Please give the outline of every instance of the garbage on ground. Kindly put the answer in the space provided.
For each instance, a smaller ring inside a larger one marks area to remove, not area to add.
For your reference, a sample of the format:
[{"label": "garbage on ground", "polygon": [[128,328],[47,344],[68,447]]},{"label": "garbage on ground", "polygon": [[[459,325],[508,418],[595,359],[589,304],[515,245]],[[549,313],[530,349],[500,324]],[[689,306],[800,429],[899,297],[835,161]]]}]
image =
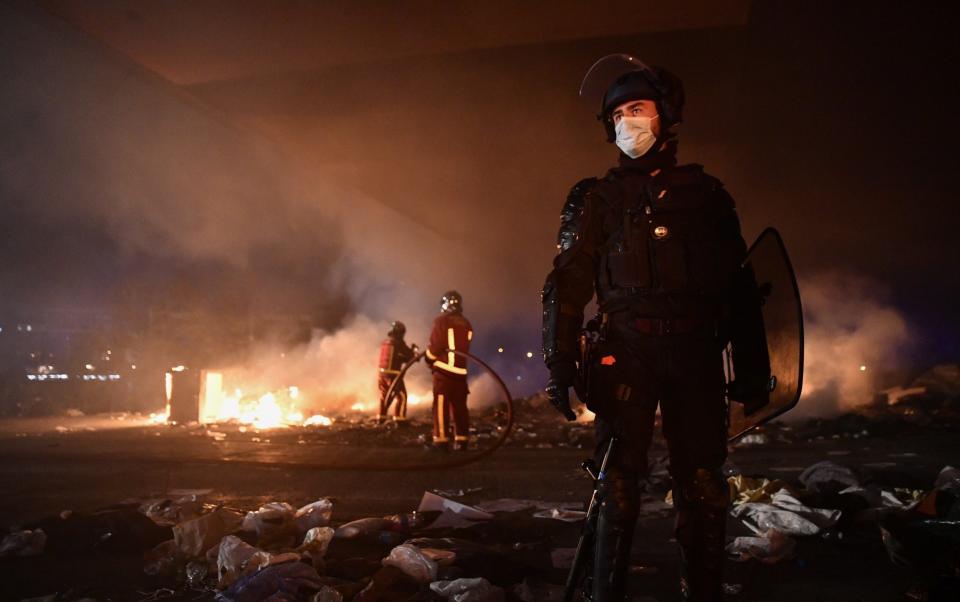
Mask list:
[{"label": "garbage on ground", "polygon": [[439,566],[436,561],[429,557],[419,548],[410,544],[401,544],[391,550],[389,555],[381,561],[384,566],[392,566],[397,568],[417,582],[425,584],[436,580]]},{"label": "garbage on ground", "polygon": [[779,479],[771,480],[764,478],[752,478],[739,474],[727,478],[731,504],[736,505],[746,503],[769,502],[773,494],[788,487],[785,482]]},{"label": "garbage on ground", "polygon": [[738,447],[742,447],[754,445],[765,445],[770,443],[769,437],[763,433],[756,432],[744,435],[737,440],[735,444]]},{"label": "garbage on ground", "polygon": [[960,575],[960,471],[947,465],[938,474],[933,489],[927,492],[914,504],[905,510],[882,515],[879,524],[882,540],[890,559],[894,564],[911,567],[925,577],[943,577]]},{"label": "garbage on ground", "polygon": [[813,508],[805,505],[785,490],[781,490],[772,495],[770,503],[745,503],[732,507],[731,514],[735,517],[739,518],[745,525],[756,533],[762,533],[772,529],[785,534],[806,536],[820,534],[823,530],[835,525],[841,516],[840,510]]},{"label": "garbage on ground", "polygon": [[431,492],[425,492],[417,509],[418,512],[441,512],[437,519],[427,527],[431,529],[450,528],[466,528],[472,526],[477,521],[485,521],[494,518],[492,514],[474,507],[459,503]]},{"label": "garbage on ground", "polygon": [[151,500],[140,505],[140,511],[159,525],[172,526],[199,516],[203,513],[203,502],[201,496],[193,494],[174,499],[166,498],[158,500]]},{"label": "garbage on ground", "polygon": [[437,581],[430,584],[430,590],[441,597],[456,602],[503,602],[505,595],[504,590],[493,585],[484,578],[462,578],[448,581]]},{"label": "garbage on ground", "polygon": [[41,555],[44,550],[47,538],[45,532],[41,529],[23,530],[6,535],[0,543],[0,558],[17,556],[24,557]]},{"label": "garbage on ground", "polygon": [[281,564],[276,564],[240,579],[227,589],[216,596],[217,602],[294,602],[308,598],[314,593],[320,591],[323,586],[320,576],[311,565],[299,562],[289,562]]},{"label": "garbage on ground", "polygon": [[799,480],[807,490],[818,493],[837,493],[849,487],[860,485],[860,480],[851,469],[829,461],[823,461],[814,464],[805,469],[799,476]]},{"label": "garbage on ground", "polygon": [[[256,532],[258,546],[265,548],[288,547],[295,545],[298,534],[298,526],[295,520],[296,510],[289,504],[285,502],[271,502],[260,507],[257,511],[248,513],[243,519],[243,530]],[[311,514],[309,509],[305,515]],[[310,522],[305,519],[304,524]]]},{"label": "garbage on ground", "polygon": [[306,505],[297,510],[294,517],[298,532],[305,535],[310,529],[318,527],[326,527],[330,523],[333,507],[332,502],[326,498],[321,499]]},{"label": "garbage on ground", "polygon": [[175,540],[172,539],[159,544],[144,554],[144,573],[148,575],[155,575],[170,576],[176,573],[177,569],[186,561]]},{"label": "garbage on ground", "polygon": [[586,512],[577,510],[567,510],[559,508],[552,508],[552,509],[536,512],[533,516],[537,518],[546,518],[558,520],[566,522],[578,522],[584,520],[586,516]]},{"label": "garbage on ground", "polygon": [[248,573],[244,570],[247,561],[259,550],[234,535],[228,535],[222,539],[219,546],[217,558],[218,576],[218,583],[221,588],[227,588],[239,578]]},{"label": "garbage on ground", "polygon": [[219,544],[225,536],[238,530],[243,520],[238,514],[224,509],[219,509],[211,513],[183,522],[173,527],[174,538],[181,551],[188,557],[199,557],[212,547]]},{"label": "garbage on ground", "polygon": [[334,537],[335,530],[329,527],[312,527],[306,534],[303,541],[297,550],[303,553],[311,559],[315,567],[319,566],[326,554],[328,548]]},{"label": "garbage on ground", "polygon": [[769,564],[773,564],[785,559],[792,557],[796,546],[796,541],[784,533],[775,529],[770,529],[755,537],[744,536],[735,538],[726,548],[727,552],[737,560],[742,561],[753,559]]},{"label": "garbage on ground", "polygon": [[335,530],[334,537],[338,538],[349,539],[366,536],[377,535],[389,525],[391,524],[387,519],[374,517],[356,520],[345,524],[339,527]]},{"label": "garbage on ground", "polygon": [[337,590],[324,584],[320,590],[316,592],[310,600],[310,602],[343,602],[344,598],[343,594]]}]

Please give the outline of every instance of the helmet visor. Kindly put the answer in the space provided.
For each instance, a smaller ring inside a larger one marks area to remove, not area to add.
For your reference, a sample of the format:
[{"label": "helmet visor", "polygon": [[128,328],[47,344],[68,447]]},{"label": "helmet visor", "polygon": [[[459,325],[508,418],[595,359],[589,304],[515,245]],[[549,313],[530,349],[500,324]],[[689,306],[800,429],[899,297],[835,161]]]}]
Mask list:
[{"label": "helmet visor", "polygon": [[621,53],[608,55],[595,62],[587,72],[580,85],[579,96],[590,105],[593,110],[602,112],[602,104],[606,93],[613,83],[623,75],[633,72],[652,72],[651,68],[640,60],[630,55]]}]

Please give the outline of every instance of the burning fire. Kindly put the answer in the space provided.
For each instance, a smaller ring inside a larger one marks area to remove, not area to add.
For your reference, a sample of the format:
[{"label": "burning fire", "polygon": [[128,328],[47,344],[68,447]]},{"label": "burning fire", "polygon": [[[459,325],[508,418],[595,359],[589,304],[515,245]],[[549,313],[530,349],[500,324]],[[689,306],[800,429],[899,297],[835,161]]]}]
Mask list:
[{"label": "burning fire", "polygon": [[200,418],[203,423],[233,421],[259,429],[279,428],[297,425],[317,425],[328,426],[332,424],[332,419],[318,415],[305,418],[303,412],[296,407],[301,394],[298,387],[291,386],[279,391],[262,393],[259,397],[245,395],[241,389],[235,389],[230,395],[224,392],[222,372],[205,371],[201,380],[201,396]]},{"label": "burning fire", "polygon": [[[200,422],[205,424],[229,422],[239,423],[242,431],[251,428],[259,430],[303,426],[332,426],[334,418],[319,414],[306,415],[298,405],[304,401],[299,386],[291,386],[272,391],[249,394],[237,387],[229,393],[224,385],[224,373],[213,371],[203,371],[200,378],[199,413]],[[379,404],[357,401],[350,406],[351,411],[363,413],[375,413]],[[168,422],[171,414],[169,400],[165,411],[150,414],[149,423],[162,424]],[[416,406],[425,402],[429,396],[410,393],[407,400],[408,406]],[[172,392],[172,375],[167,373],[167,400]]]}]

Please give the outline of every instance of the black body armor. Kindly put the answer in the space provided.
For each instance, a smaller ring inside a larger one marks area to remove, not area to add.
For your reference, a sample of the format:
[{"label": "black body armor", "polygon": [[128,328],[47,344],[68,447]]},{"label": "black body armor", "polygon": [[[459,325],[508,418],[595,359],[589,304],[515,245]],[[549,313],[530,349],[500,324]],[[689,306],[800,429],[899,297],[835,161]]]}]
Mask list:
[{"label": "black body armor", "polygon": [[722,325],[738,287],[739,264],[747,253],[732,199],[717,179],[704,173],[699,165],[667,166],[654,176],[632,168],[614,168],[602,179],[585,179],[572,188],[562,212],[558,243],[559,253],[544,286],[543,352],[548,364],[555,359],[572,357],[585,306],[596,291],[600,312],[612,314],[630,309],[633,316],[670,319],[681,318]]}]

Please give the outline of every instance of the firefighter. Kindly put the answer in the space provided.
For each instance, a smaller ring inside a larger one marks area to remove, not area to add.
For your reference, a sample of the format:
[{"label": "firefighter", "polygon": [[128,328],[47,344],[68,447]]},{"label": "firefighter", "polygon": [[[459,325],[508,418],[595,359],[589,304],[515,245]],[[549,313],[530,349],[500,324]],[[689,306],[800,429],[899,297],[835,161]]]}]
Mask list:
[{"label": "firefighter", "polygon": [[467,449],[469,438],[469,416],[467,406],[468,387],[467,382],[467,362],[465,357],[458,355],[454,351],[468,352],[473,335],[472,326],[462,313],[462,296],[456,291],[448,291],[441,299],[440,314],[435,318],[429,342],[425,354],[433,375],[433,449],[443,451],[453,449],[462,451]]},{"label": "firefighter", "polygon": [[386,339],[382,342],[380,350],[378,384],[380,395],[380,407],[378,419],[382,421],[386,419],[391,405],[395,402],[393,419],[398,420],[405,420],[407,408],[407,393],[403,379],[396,383],[391,399],[387,399],[387,394],[391,386],[405,364],[411,360],[418,352],[417,345],[408,346],[404,340],[406,329],[405,325],[399,321],[393,321]]},{"label": "firefighter", "polygon": [[557,254],[543,290],[543,354],[551,376],[546,389],[552,403],[570,418],[569,389],[577,378],[578,338],[586,306],[596,293],[602,336],[590,367],[588,407],[595,412],[598,461],[613,436],[617,439],[606,476],[598,485],[599,512],[593,562],[592,599],[597,602],[625,599],[627,570],[656,412],[659,403],[668,447],[677,520],[675,532],[681,555],[681,589],[684,600],[720,600],[728,491],[721,469],[727,453],[725,385],[721,352],[730,336],[731,311],[743,287],[739,267],[747,252],[733,201],[719,180],[696,165],[676,165],[677,137],[673,128],[680,123],[684,97],[681,82],[665,69],[649,67],[628,55],[612,55],[598,61],[588,74],[581,92],[590,88],[592,75],[607,73],[597,95],[599,116],[609,140],[619,148],[618,164],[601,177],[584,179],[572,188],[562,209]]}]

